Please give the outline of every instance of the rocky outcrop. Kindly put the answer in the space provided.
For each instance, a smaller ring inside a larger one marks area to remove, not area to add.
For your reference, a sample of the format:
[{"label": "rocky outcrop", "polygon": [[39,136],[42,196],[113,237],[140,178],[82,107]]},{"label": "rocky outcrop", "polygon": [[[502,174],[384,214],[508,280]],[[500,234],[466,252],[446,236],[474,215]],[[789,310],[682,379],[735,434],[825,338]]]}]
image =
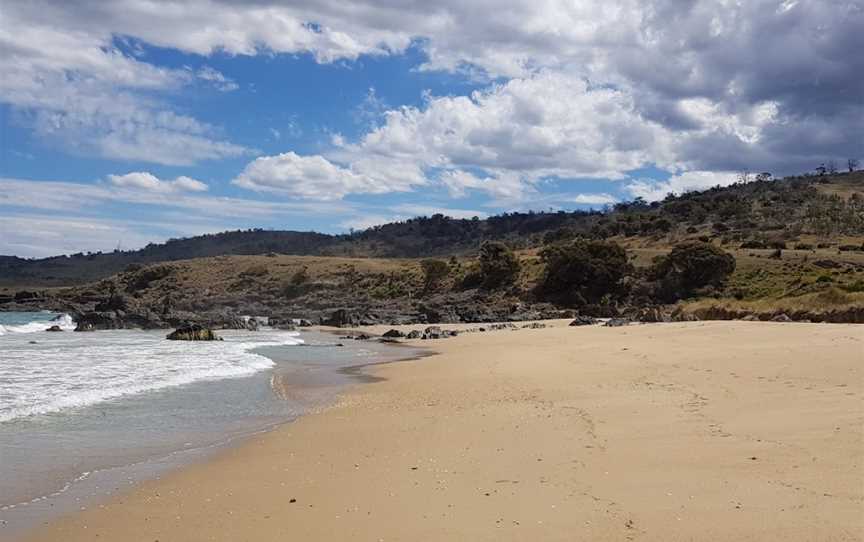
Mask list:
[{"label": "rocky outcrop", "polygon": [[612,318],[607,321],[604,324],[605,327],[617,327],[628,326],[634,322],[628,318]]},{"label": "rocky outcrop", "polygon": [[401,338],[405,337],[405,335],[402,331],[395,329],[390,329],[382,335],[383,337],[388,338]]},{"label": "rocky outcrop", "polygon": [[210,341],[223,340],[210,329],[198,324],[192,324],[180,327],[165,337],[169,340],[200,341]]},{"label": "rocky outcrop", "polygon": [[659,323],[670,322],[673,320],[671,312],[662,307],[644,307],[637,310],[632,314],[631,318],[636,321],[646,323]]},{"label": "rocky outcrop", "polygon": [[588,316],[578,315],[567,325],[574,327],[579,326],[594,325],[598,323],[598,319]]},{"label": "rocky outcrop", "polygon": [[379,322],[376,316],[370,313],[366,313],[362,314],[348,309],[338,309],[325,318],[322,318],[321,325],[336,327],[351,327],[367,325],[373,325]]}]

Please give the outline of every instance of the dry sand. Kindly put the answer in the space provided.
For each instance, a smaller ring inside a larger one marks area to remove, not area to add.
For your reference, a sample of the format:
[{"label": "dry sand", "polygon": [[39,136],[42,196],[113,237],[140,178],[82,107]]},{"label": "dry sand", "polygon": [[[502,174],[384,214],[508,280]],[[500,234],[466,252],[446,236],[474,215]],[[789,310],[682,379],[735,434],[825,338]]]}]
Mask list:
[{"label": "dry sand", "polygon": [[864,540],[864,378],[864,327],[851,325],[744,323],[657,324],[619,328],[566,328],[559,321],[555,328],[466,334],[431,344],[441,355],[377,367],[370,372],[387,380],[356,386],[335,406],[255,438],[208,461],[144,484],[109,502],[42,528],[30,541],[301,541],[700,540]]}]

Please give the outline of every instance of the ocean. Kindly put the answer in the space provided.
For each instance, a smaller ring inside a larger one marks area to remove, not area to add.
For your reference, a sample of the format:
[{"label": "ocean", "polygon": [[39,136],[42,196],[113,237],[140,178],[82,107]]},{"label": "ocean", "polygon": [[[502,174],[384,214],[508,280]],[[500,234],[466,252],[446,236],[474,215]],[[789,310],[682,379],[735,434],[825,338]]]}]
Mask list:
[{"label": "ocean", "polygon": [[[0,313],[0,533],[22,530],[58,515],[91,504],[119,489],[196,459],[242,437],[274,427],[332,399],[345,386],[358,378],[350,367],[417,356],[419,350],[369,342],[339,341],[337,336],[318,332],[225,330],[217,332],[225,340],[216,342],[167,341],[165,331],[120,330],[73,333],[74,324],[68,315],[48,313]],[[52,325],[59,325],[64,332],[45,332]]]}]

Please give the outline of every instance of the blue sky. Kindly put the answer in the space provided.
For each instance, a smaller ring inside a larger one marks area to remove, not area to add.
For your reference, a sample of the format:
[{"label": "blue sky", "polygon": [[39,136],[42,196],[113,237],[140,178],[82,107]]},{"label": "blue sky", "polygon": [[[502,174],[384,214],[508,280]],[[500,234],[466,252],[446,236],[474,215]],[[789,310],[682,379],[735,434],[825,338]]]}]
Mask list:
[{"label": "blue sky", "polygon": [[482,216],[508,211],[598,207],[639,196],[653,201],[667,194],[732,182],[740,170],[769,171],[779,175],[811,169],[823,161],[861,157],[863,114],[860,58],[862,11],[859,1],[840,2],[829,12],[817,2],[761,1],[730,9],[721,2],[623,1],[615,5],[597,1],[399,2],[234,2],[213,0],[117,2],[35,0],[27,3],[4,2],[0,35],[0,254],[40,257],[54,254],[139,247],[149,242],[227,229],[256,227],[337,232],[437,212],[459,217]]}]

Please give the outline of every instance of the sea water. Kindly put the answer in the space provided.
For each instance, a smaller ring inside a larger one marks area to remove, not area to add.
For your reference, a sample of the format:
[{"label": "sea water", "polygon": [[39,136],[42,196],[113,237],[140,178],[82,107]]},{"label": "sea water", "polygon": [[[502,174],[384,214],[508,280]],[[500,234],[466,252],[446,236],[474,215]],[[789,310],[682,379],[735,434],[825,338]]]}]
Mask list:
[{"label": "sea water", "polygon": [[[417,355],[418,351],[346,340],[343,347],[336,336],[321,333],[272,330],[250,331],[228,330],[218,332],[224,341],[206,342],[166,341],[164,331],[117,330],[76,333],[70,317],[48,313],[0,313],[0,534],[14,532],[89,503],[128,484],[194,459],[215,447],[288,420],[330,399],[353,378],[345,368]],[[59,325],[63,332],[46,332],[51,325]]]}]

